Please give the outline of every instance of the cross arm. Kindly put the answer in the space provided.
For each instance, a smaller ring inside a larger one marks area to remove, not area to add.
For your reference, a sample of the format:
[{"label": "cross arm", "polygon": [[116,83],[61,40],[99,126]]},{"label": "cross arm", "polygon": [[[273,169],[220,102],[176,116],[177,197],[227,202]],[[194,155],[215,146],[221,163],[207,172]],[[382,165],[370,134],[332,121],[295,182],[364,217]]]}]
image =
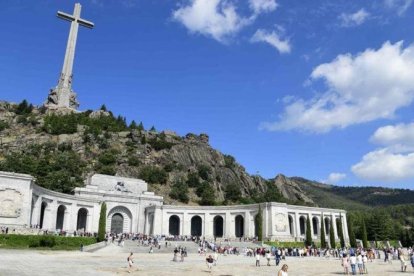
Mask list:
[{"label": "cross arm", "polygon": [[60,11],[57,12],[57,17],[58,17],[65,20],[70,21],[74,21],[75,19],[76,18],[71,15]]},{"label": "cross arm", "polygon": [[77,20],[80,25],[91,29],[94,27],[94,23],[80,18]]}]

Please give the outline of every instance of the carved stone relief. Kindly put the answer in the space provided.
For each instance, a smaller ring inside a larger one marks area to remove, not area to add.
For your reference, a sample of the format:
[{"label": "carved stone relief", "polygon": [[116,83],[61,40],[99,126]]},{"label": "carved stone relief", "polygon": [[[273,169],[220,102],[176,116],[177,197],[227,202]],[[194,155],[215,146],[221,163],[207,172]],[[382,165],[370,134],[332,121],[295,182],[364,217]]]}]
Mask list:
[{"label": "carved stone relief", "polygon": [[21,213],[23,196],[18,190],[7,188],[3,189],[0,189],[0,217],[15,218],[19,217]]}]

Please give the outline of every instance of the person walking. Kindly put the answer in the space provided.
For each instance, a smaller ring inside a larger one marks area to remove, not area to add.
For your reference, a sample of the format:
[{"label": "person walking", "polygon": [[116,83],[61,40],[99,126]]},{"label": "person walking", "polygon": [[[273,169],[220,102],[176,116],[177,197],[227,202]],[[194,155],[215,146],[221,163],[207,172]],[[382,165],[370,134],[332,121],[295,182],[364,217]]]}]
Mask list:
[{"label": "person walking", "polygon": [[349,275],[349,259],[346,253],[344,253],[342,258],[341,265],[343,266],[344,272],[345,275]]},{"label": "person walking", "polygon": [[280,262],[281,254],[281,253],[280,249],[276,248],[275,252],[275,256],[276,266],[278,266]]},{"label": "person walking", "polygon": [[270,265],[271,254],[269,250],[266,252],[267,266],[271,266]]},{"label": "person walking", "polygon": [[133,254],[132,251],[128,257],[127,256],[128,268],[128,273],[131,273],[131,271],[133,263]]},{"label": "person walking", "polygon": [[214,266],[217,266],[218,258],[219,257],[217,251],[218,250],[214,251]]},{"label": "person walking", "polygon": [[288,276],[288,271],[287,273],[288,269],[288,265],[286,264],[284,264],[281,269],[278,273],[277,276]]},{"label": "person walking", "polygon": [[362,273],[363,275],[363,259],[361,253],[358,253],[357,259],[357,263],[360,276]]},{"label": "person walking", "polygon": [[210,273],[211,273],[212,267],[214,260],[212,256],[210,254],[206,259],[207,266],[208,268]]},{"label": "person walking", "polygon": [[400,255],[401,269],[402,272],[406,272],[407,266],[406,262],[405,261],[404,255],[403,255],[401,251]]},{"label": "person walking", "polygon": [[411,264],[413,268],[414,271],[414,251],[411,255]]},{"label": "person walking", "polygon": [[350,261],[351,268],[352,272],[352,275],[356,275],[356,266],[357,260],[354,254],[351,254]]},{"label": "person walking", "polygon": [[256,253],[256,267],[259,266],[260,268],[260,254],[258,253]]}]

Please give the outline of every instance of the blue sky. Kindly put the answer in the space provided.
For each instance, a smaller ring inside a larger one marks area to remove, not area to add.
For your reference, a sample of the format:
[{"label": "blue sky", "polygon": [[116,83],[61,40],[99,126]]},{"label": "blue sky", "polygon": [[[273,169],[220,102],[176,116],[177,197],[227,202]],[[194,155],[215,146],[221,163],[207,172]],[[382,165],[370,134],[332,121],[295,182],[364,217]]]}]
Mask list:
[{"label": "blue sky", "polygon": [[[376,185],[414,189],[414,125],[413,121],[414,79],[414,0],[382,0],[374,1],[326,0],[304,1],[294,0],[182,0],[178,1],[120,0],[86,0],[82,3],[82,17],[95,23],[95,30],[80,28],[75,60],[73,88],[77,92],[81,110],[100,108],[103,103],[114,112],[143,123],[148,128],[153,125],[159,130],[173,130],[182,135],[189,133],[209,133],[211,145],[224,153],[233,155],[250,173],[270,178],[280,173],[341,185]],[[63,61],[70,23],[56,18],[57,10],[72,13],[75,1],[51,1],[0,0],[0,38],[0,95],[3,100],[18,102],[24,99],[39,105],[46,99],[49,89],[56,85]]]}]

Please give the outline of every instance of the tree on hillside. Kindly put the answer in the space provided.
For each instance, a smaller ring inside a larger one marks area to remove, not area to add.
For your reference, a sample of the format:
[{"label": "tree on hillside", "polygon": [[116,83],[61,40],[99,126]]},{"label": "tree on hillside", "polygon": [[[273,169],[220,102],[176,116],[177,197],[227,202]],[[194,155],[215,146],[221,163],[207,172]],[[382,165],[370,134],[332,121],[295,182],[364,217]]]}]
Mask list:
[{"label": "tree on hillside", "polygon": [[263,222],[261,206],[259,203],[259,206],[258,213],[255,218],[255,222],[257,229],[257,235],[258,241],[262,241],[262,236]]},{"label": "tree on hillside", "polygon": [[312,240],[311,225],[309,215],[307,216],[306,227],[306,232],[305,245],[307,246],[311,246],[312,244]]},{"label": "tree on hillside", "polygon": [[340,217],[338,221],[337,219],[337,228],[338,236],[340,240],[341,249],[345,247],[345,243],[343,231],[342,222],[342,214],[340,214]]},{"label": "tree on hillside", "polygon": [[333,221],[334,220],[330,219],[330,231],[329,235],[331,248],[336,248],[336,244],[334,232],[334,228],[333,228],[334,226]]},{"label": "tree on hillside", "polygon": [[103,104],[102,105],[100,108],[100,110],[106,112],[107,110],[106,106],[107,105]]},{"label": "tree on hillside", "polygon": [[366,229],[365,221],[363,219],[362,224],[362,240],[363,246],[364,248],[368,248],[367,230]]},{"label": "tree on hillside", "polygon": [[355,235],[353,228],[353,220],[351,215],[348,215],[347,222],[348,230],[348,234],[350,242],[350,246],[353,248],[355,248],[357,247]]},{"label": "tree on hillside", "polygon": [[98,242],[104,241],[105,237],[106,229],[106,204],[104,201],[101,205],[100,216],[99,220],[98,237]]},{"label": "tree on hillside", "polygon": [[327,246],[326,244],[325,229],[323,215],[322,213],[321,220],[321,248],[326,248]]}]

